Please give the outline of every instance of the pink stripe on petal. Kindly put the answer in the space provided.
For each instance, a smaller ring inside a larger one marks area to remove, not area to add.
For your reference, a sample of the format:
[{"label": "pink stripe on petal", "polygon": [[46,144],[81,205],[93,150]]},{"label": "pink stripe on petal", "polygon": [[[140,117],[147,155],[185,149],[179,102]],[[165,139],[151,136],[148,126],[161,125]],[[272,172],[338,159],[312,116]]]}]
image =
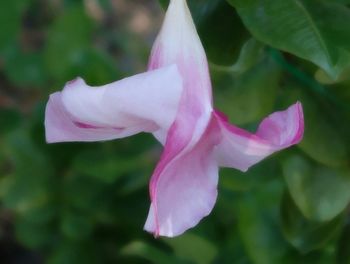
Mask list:
[{"label": "pink stripe on petal", "polygon": [[51,95],[48,103],[46,107],[45,120],[46,142],[51,143],[73,141],[86,141],[88,142],[100,140],[109,140],[118,137],[116,131],[112,128],[98,128],[95,126],[84,124],[84,126],[80,126],[75,122],[73,118],[66,110],[62,103],[61,97],[61,93],[58,92]]},{"label": "pink stripe on petal", "polygon": [[303,136],[304,128],[304,123],[302,107],[300,102],[297,102],[286,110],[273,113],[262,121],[256,134],[253,134],[228,123],[227,119],[223,119],[221,114],[215,114],[221,128],[222,140],[216,149],[217,160],[218,160],[220,166],[226,167],[230,167],[245,171],[251,166],[275,152],[300,142]]},{"label": "pink stripe on petal", "polygon": [[74,141],[89,141],[106,140],[124,137],[143,132],[157,132],[160,137],[165,137],[168,130],[175,119],[182,90],[182,79],[175,65],[170,66],[140,74],[109,84],[99,87],[90,87],[80,78],[67,83],[62,92],[51,95],[46,110],[45,122],[46,134],[48,142]]},{"label": "pink stripe on petal", "polygon": [[212,118],[203,135],[199,141],[187,151],[184,151],[166,164],[159,173],[158,177],[151,183],[152,201],[148,217],[144,228],[156,236],[164,236],[173,237],[181,234],[190,228],[194,227],[201,219],[209,214],[214,206],[217,195],[218,167],[213,155],[213,149],[220,139],[220,130],[215,119],[216,118]]},{"label": "pink stripe on petal", "polygon": [[[163,220],[158,215],[158,210],[164,210],[159,207],[158,201],[163,197],[157,193],[159,183],[168,175],[174,173],[174,166],[180,162],[185,163],[184,158],[189,155],[197,145],[208,125],[211,117],[212,105],[211,84],[206,55],[197,33],[186,2],[187,1],[180,0],[170,2],[162,28],[153,47],[149,63],[150,70],[165,66],[174,63],[178,66],[180,73],[183,78],[183,92],[180,100],[178,112],[174,123],[171,127],[167,136],[164,150],[160,160],[152,176],[150,183],[150,193],[152,204],[150,211],[153,216],[154,221],[152,221],[155,227],[152,232],[156,235],[167,235],[162,230]],[[184,167],[182,174],[186,174]],[[175,173],[172,177],[178,177]],[[197,163],[194,159],[193,163]]]}]

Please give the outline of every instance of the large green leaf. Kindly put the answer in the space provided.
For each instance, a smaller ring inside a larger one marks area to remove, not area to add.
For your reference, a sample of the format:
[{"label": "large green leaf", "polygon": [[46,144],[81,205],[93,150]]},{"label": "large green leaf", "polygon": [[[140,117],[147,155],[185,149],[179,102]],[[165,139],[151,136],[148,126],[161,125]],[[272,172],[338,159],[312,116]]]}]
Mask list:
[{"label": "large green leaf", "polygon": [[237,75],[241,74],[245,72],[250,69],[264,58],[264,45],[260,42],[253,38],[251,38],[243,45],[237,60],[234,64],[226,66],[211,63],[210,66],[213,72],[225,72]]},{"label": "large green leaf", "polygon": [[219,185],[223,190],[227,190],[233,192],[242,192],[250,190],[253,188],[260,188],[260,186],[266,182],[270,181],[277,175],[281,175],[281,170],[277,159],[271,157],[265,160],[264,160],[251,168],[246,172],[243,172],[229,168],[224,168],[220,169],[220,178]]},{"label": "large green leaf", "polygon": [[282,1],[266,0],[227,0],[236,8],[244,23],[249,30],[257,39],[274,47],[308,60],[314,63],[326,71],[332,78],[336,78],[343,70],[344,58],[345,51],[350,52],[350,29],[345,21],[350,21],[350,10],[342,5],[335,3],[328,3],[318,0],[286,0]]},{"label": "large green leaf", "polygon": [[316,164],[301,156],[295,155],[287,158],[283,161],[284,176],[290,193],[293,199],[305,217],[311,220],[318,221],[329,221],[341,213],[350,202],[350,171],[343,169],[334,169]]},{"label": "large green leaf", "polygon": [[236,200],[238,207],[237,213],[239,234],[242,238],[244,246],[249,256],[253,263],[258,264],[284,263],[283,260],[288,250],[288,245],[284,240],[278,226],[277,218],[278,212],[278,207],[276,202],[281,198],[282,187],[279,182],[273,181],[260,187],[260,188],[248,193]]},{"label": "large green leaf", "polygon": [[[249,38],[249,34],[244,27],[235,10],[224,0],[189,0],[188,3],[200,37],[202,41],[209,60],[214,63],[221,65],[232,65],[238,56],[240,49],[244,43]],[[162,7],[167,7],[169,0],[161,0]]]},{"label": "large green leaf", "polygon": [[286,192],[283,197],[281,205],[281,217],[283,232],[288,241],[302,253],[305,254],[305,253],[313,250],[322,248],[342,229],[344,216],[340,215],[337,217],[327,222],[318,222],[307,220],[301,213],[288,193]]},{"label": "large green leaf", "polygon": [[305,130],[303,139],[298,146],[308,155],[315,160],[325,165],[333,167],[342,167],[346,165],[348,157],[347,158],[346,140],[343,135],[337,128],[337,123],[327,110],[326,112],[317,101],[308,94],[303,91],[307,87],[299,86],[288,86],[286,93],[282,94],[283,98],[282,99],[287,101],[287,106],[298,100],[302,103],[304,112]]},{"label": "large green leaf", "polygon": [[236,76],[229,72],[213,72],[213,83],[215,88],[218,92],[215,98],[217,107],[228,115],[235,124],[245,124],[259,121],[268,114],[272,112],[274,105],[281,75],[280,69],[276,63],[269,59],[265,59],[245,73],[239,76]]}]

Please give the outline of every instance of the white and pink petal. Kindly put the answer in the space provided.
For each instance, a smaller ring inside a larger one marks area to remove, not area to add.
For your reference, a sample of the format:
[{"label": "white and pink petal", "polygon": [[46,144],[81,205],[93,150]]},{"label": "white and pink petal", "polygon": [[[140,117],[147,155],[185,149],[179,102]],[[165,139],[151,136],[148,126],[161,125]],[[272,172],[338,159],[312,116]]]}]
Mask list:
[{"label": "white and pink petal", "polygon": [[174,158],[169,160],[160,170],[156,170],[152,178],[150,186],[151,200],[152,200],[147,220],[145,226],[145,230],[152,233],[156,236],[162,236],[173,237],[179,235],[198,224],[200,220],[211,212],[215,204],[217,196],[218,170],[218,166],[214,156],[213,148],[219,141],[220,131],[214,118],[212,118],[203,135],[196,145],[189,148],[183,151]]},{"label": "white and pink petal", "polygon": [[216,155],[219,165],[223,167],[229,167],[238,169],[242,171],[247,171],[248,168],[275,152],[299,143],[303,136],[304,128],[304,122],[302,106],[300,102],[298,102],[284,111],[275,112],[263,120],[255,134],[249,132],[230,124],[225,116],[216,111],[215,114],[222,136],[220,144],[215,148]]},{"label": "white and pink petal", "polygon": [[92,87],[87,85],[83,80],[79,78],[68,83],[62,91],[51,95],[46,108],[45,125],[47,142],[78,141],[93,141],[114,139],[132,135],[141,132],[148,132],[157,133],[159,138],[165,138],[168,130],[175,119],[182,91],[182,79],[175,65],[165,67],[133,76],[113,83],[98,87]]}]

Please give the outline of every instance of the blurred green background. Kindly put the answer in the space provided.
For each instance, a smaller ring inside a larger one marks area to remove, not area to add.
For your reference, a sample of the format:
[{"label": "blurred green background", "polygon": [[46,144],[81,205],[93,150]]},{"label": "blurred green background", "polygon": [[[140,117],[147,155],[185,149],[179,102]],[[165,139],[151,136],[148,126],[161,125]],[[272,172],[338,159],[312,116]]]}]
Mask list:
[{"label": "blurred green background", "polygon": [[161,24],[167,1],[145,0],[5,0],[0,2],[0,262],[6,264],[74,264],[107,263],[278,264],[350,264],[350,258],[350,135],[350,12],[348,0],[227,0],[192,0],[188,1],[209,59],[216,107],[227,113],[233,123],[253,131],[262,118],[272,112],[285,108],[299,99],[303,104],[305,113],[305,137],[300,145],[276,154],[244,173],[231,169],[221,170],[218,201],[212,213],[193,229],[174,239],[155,238],[142,230],[149,207],[148,181],[161,152],[161,147],[151,135],[143,134],[111,142],[46,144],[43,125],[45,105],[51,92],[61,90],[65,82],[81,75],[90,85],[101,85],[145,70],[150,49]]}]

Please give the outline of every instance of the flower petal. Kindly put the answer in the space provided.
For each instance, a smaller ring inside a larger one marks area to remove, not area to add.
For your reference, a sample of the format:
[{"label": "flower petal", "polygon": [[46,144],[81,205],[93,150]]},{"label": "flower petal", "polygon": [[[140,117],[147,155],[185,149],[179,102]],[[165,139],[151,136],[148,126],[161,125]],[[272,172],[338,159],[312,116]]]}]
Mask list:
[{"label": "flower petal", "polygon": [[255,164],[274,152],[278,151],[300,142],[303,136],[304,128],[304,122],[301,102],[298,102],[284,111],[276,112],[264,119],[260,125],[256,134],[252,134],[228,123],[228,120],[221,113],[217,112],[215,114],[221,128],[222,140],[216,149],[217,160],[220,166],[235,168],[245,172],[251,166]]},{"label": "flower petal", "polygon": [[165,138],[167,131],[175,119],[182,90],[182,79],[175,65],[170,66],[140,74],[106,85],[99,87],[90,87],[80,78],[67,84],[62,92],[51,95],[46,110],[45,125],[47,142],[75,141],[88,141],[105,140],[124,137],[141,132],[157,132],[159,136]]},{"label": "flower petal", "polygon": [[[201,140],[211,119],[212,105],[211,84],[206,55],[195,28],[192,18],[185,0],[171,0],[165,18],[162,29],[153,47],[148,69],[154,69],[175,63],[178,67],[183,79],[183,91],[176,119],[169,131],[162,156],[152,176],[150,184],[150,191],[152,203],[148,220],[145,229],[158,235],[171,236],[177,235],[196,224],[200,219],[210,212],[215,200],[211,195],[211,199],[207,198],[207,191],[212,194],[216,186],[210,186],[200,182],[218,175],[216,166],[211,158],[212,154],[207,151],[203,154],[201,145],[206,145]],[[192,198],[192,202],[186,201],[188,207],[181,202]],[[175,202],[179,193],[182,200]],[[198,198],[192,197],[190,193],[196,193]],[[172,203],[173,207],[169,207],[166,203]],[[166,185],[171,180],[171,186]]]},{"label": "flower petal", "polygon": [[[195,111],[212,110],[212,105],[211,82],[208,67],[207,58],[190,13],[186,0],[171,0],[165,16],[162,28],[153,46],[149,62],[149,68],[150,70],[176,63],[184,80],[184,88],[182,100],[184,105],[190,106]],[[186,100],[191,101],[191,104],[186,104]]]},{"label": "flower petal", "polygon": [[160,173],[159,177],[151,184],[151,195],[152,201],[148,217],[144,229],[158,236],[166,236],[171,237],[179,235],[195,225],[204,217],[210,213],[215,203],[217,195],[218,167],[214,157],[213,148],[219,141],[220,131],[214,118],[210,123],[200,141],[189,151],[185,153],[183,152],[174,159],[171,160]]}]

